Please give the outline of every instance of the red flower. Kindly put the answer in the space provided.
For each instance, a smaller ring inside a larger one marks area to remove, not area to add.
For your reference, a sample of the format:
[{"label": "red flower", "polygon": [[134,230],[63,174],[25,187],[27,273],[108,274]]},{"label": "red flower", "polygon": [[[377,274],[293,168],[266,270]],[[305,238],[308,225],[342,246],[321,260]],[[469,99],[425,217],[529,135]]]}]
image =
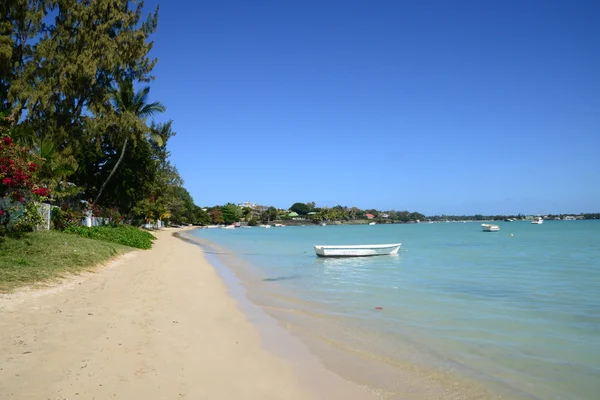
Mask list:
[{"label": "red flower", "polygon": [[6,185],[7,186],[11,184],[11,179],[7,177],[6,177],[2,179],[2,184]]},{"label": "red flower", "polygon": [[0,216],[3,216],[4,215],[4,211],[2,210],[0,210]]},{"label": "red flower", "polygon": [[5,137],[3,140],[3,141],[6,145],[10,145],[12,142],[12,138],[8,137]]},{"label": "red flower", "polygon": [[48,195],[48,189],[46,188],[40,188],[36,189],[32,192],[39,196],[44,197]]},{"label": "red flower", "polygon": [[28,167],[29,171],[32,172],[36,171],[39,167],[38,165],[32,162],[31,162]]}]

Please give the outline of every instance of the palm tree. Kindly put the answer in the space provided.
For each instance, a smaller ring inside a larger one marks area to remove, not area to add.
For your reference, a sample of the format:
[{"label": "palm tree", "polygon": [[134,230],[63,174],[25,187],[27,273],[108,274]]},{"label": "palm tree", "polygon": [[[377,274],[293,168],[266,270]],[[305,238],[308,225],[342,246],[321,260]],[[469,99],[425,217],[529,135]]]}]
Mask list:
[{"label": "palm tree", "polygon": [[76,195],[81,190],[76,185],[67,181],[68,177],[74,174],[77,170],[79,165],[75,158],[71,147],[67,147],[60,151],[51,137],[45,136],[42,140],[34,140],[33,147],[44,161],[41,166],[39,173],[39,177],[42,183],[52,190],[53,197],[62,198]]},{"label": "palm tree", "polygon": [[111,94],[111,102],[120,121],[125,127],[123,142],[121,153],[116,163],[107,178],[102,185],[94,201],[96,205],[104,189],[117,170],[123,159],[130,139],[134,140],[150,131],[145,121],[147,117],[152,116],[156,113],[165,111],[165,107],[159,102],[147,103],[150,87],[145,87],[135,94],[132,80],[125,80],[119,86],[118,90],[114,90]]}]

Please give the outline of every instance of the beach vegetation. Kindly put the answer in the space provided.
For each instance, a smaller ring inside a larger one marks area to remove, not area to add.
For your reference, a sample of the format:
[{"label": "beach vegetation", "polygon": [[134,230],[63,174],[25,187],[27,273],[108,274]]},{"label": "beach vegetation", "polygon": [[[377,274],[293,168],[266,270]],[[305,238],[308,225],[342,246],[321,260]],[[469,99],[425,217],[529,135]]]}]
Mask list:
[{"label": "beach vegetation", "polygon": [[149,249],[152,247],[152,243],[155,237],[148,231],[127,225],[118,226],[114,227],[110,226],[103,226],[87,227],[78,225],[80,226],[71,226],[65,229],[64,233],[74,234],[82,237],[115,243],[135,248],[144,249]]},{"label": "beach vegetation", "polygon": [[269,223],[269,222],[277,220],[278,214],[278,212],[276,208],[272,206],[269,206],[265,211],[261,213],[261,221],[264,223]]},{"label": "beach vegetation", "polygon": [[220,206],[217,206],[210,209],[209,208],[208,214],[210,217],[210,223],[213,224],[221,224],[225,222],[223,218],[223,214]]},{"label": "beach vegetation", "polygon": [[[87,4],[60,0],[55,2],[32,2],[10,1],[3,5],[4,17],[0,23],[0,124],[7,139],[27,150],[28,158],[36,157],[37,186],[29,188],[40,191],[57,212],[52,224],[59,230],[75,224],[81,212],[92,211],[94,218],[108,209],[122,222],[139,225],[160,220],[175,224],[207,223],[208,216],[198,211],[176,168],[169,160],[168,141],[175,135],[171,121],[159,124],[152,121],[153,116],[164,111],[166,107],[158,100],[150,98],[150,86],[156,61],[149,53],[153,45],[151,38],[158,25],[158,8],[147,13],[141,1],[99,0]],[[18,199],[18,190],[12,176],[5,176],[13,194]],[[0,199],[10,197],[11,193],[0,193]]]},{"label": "beach vegetation", "polygon": [[305,203],[297,202],[292,205],[289,209],[291,211],[295,212],[300,215],[307,215],[310,211],[311,213],[311,207]]},{"label": "beach vegetation", "polygon": [[8,292],[16,288],[41,282],[47,282],[87,270],[116,256],[132,249],[114,242],[94,240],[75,235],[54,231],[28,233],[24,239],[16,239],[6,236],[0,244],[0,292]]},{"label": "beach vegetation", "polygon": [[134,92],[133,81],[129,78],[118,83],[118,88],[110,91],[110,99],[114,109],[114,113],[118,128],[112,132],[117,139],[116,142],[122,141],[120,152],[116,161],[96,194],[95,203],[97,203],[103,192],[106,186],[115,173],[122,161],[127,149],[127,145],[130,140],[134,142],[140,141],[144,135],[153,135],[150,139],[158,143],[162,143],[162,138],[147,126],[146,119],[154,114],[165,112],[165,107],[159,102],[149,102],[148,98],[150,87],[146,86],[138,92]]},{"label": "beach vegetation", "polygon": [[228,203],[221,207],[222,215],[223,219],[226,224],[231,224],[237,222],[239,222],[242,216],[242,208],[232,203]]}]

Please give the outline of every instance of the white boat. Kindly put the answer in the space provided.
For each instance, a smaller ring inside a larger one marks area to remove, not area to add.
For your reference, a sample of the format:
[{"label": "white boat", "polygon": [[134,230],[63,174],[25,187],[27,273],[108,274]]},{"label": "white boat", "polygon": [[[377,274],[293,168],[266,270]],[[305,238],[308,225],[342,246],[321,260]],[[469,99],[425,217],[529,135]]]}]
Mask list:
[{"label": "white boat", "polygon": [[326,226],[326,223],[320,223],[321,226]]},{"label": "white boat", "polygon": [[542,224],[543,222],[543,218],[541,217],[534,217],[531,223],[534,224]]},{"label": "white boat", "polygon": [[508,218],[503,221],[507,222],[514,222],[514,219]]},{"label": "white boat", "polygon": [[367,225],[376,225],[376,222],[371,222]]},{"label": "white boat", "polygon": [[219,228],[224,229],[235,229],[235,224],[230,225],[222,226]]},{"label": "white boat", "polygon": [[217,225],[209,225],[205,228],[210,229],[215,229],[220,227]]},{"label": "white boat", "polygon": [[393,255],[397,254],[401,246],[401,242],[396,244],[359,245],[315,245],[314,248],[317,256],[322,257],[359,257],[368,256],[389,255]]},{"label": "white boat", "polygon": [[270,226],[272,225],[260,225],[260,227],[267,228],[267,229],[272,227]]},{"label": "white boat", "polygon": [[482,224],[482,230],[485,232],[496,232],[500,230],[500,228],[498,225],[486,224]]}]

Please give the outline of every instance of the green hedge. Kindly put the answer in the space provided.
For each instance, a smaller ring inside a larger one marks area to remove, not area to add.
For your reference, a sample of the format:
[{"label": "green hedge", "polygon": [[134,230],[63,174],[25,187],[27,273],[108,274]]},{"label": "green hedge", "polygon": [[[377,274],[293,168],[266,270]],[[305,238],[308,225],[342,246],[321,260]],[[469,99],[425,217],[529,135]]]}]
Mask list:
[{"label": "green hedge", "polygon": [[105,226],[89,227],[79,226],[69,227],[65,229],[65,232],[78,235],[87,238],[112,242],[132,247],[143,249],[150,249],[152,246],[152,241],[156,238],[150,233],[134,227],[132,226],[125,225],[116,227]]}]

